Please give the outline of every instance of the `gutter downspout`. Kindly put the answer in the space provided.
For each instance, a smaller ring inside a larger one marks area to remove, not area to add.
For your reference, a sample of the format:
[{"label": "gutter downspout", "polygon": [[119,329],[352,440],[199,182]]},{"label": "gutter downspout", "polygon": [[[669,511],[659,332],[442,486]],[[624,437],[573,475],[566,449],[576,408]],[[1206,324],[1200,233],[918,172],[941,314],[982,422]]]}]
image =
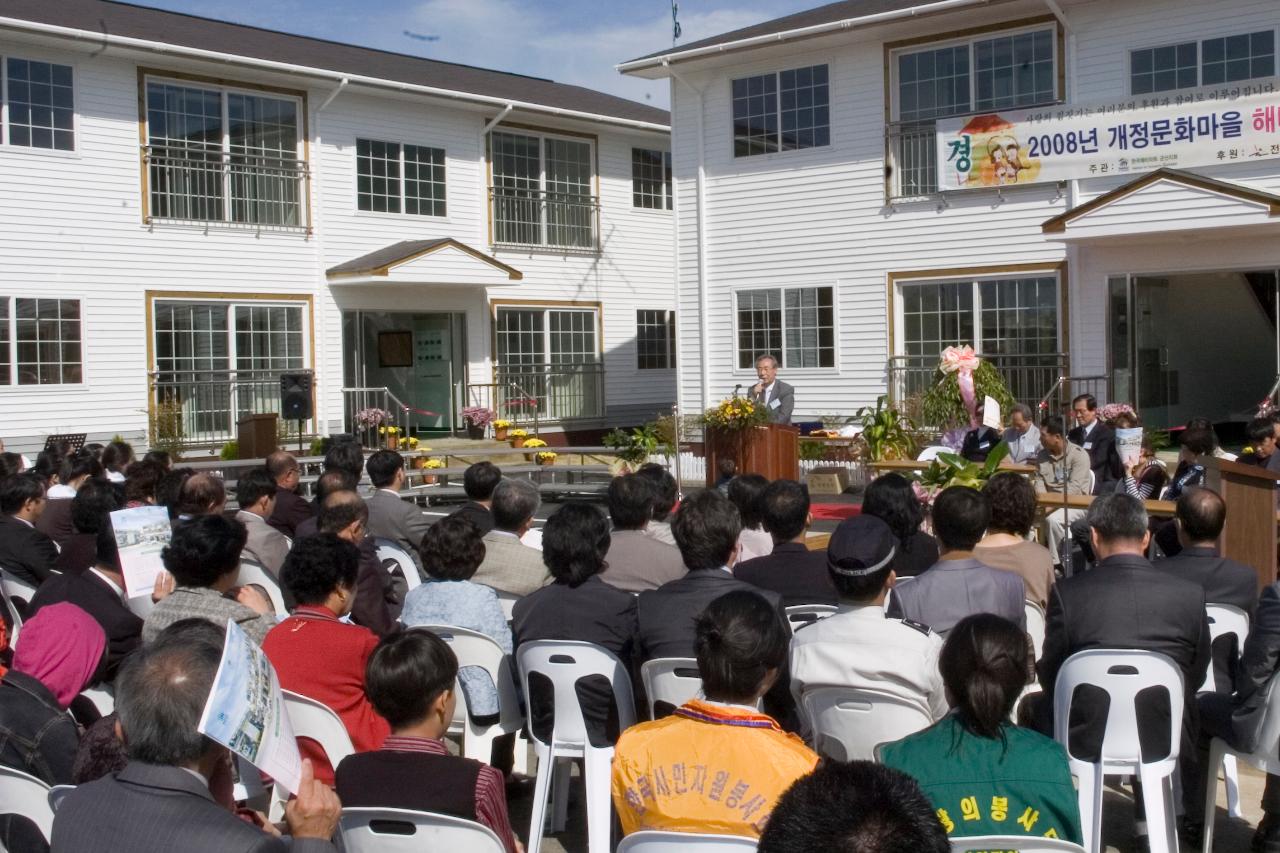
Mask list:
[{"label": "gutter downspout", "polygon": [[697,106],[696,130],[697,134],[696,223],[699,326],[704,330],[700,337],[700,411],[709,408],[710,397],[709,345],[706,330],[709,319],[706,252],[705,241],[706,223],[704,101],[704,91],[693,86],[672,68],[667,60],[663,60],[663,66],[673,78],[694,93]]},{"label": "gutter downspout", "polygon": [[[313,255],[315,262],[319,300],[317,315],[314,321],[320,326],[320,334],[314,336],[319,351],[315,355],[316,363],[321,367],[317,378],[323,377],[324,381],[320,383],[320,397],[314,422],[322,435],[329,432],[329,417],[334,383],[328,375],[327,318],[329,302],[331,298],[325,273],[324,259],[323,201],[320,177],[322,170],[318,165],[323,156],[321,125],[321,114],[349,84],[349,78],[343,77],[314,112],[315,150],[312,159],[317,165],[312,171],[311,184],[314,207],[312,214],[312,223],[316,239]],[[337,387],[342,388],[342,367],[338,368]],[[344,411],[340,418],[346,417]]]}]

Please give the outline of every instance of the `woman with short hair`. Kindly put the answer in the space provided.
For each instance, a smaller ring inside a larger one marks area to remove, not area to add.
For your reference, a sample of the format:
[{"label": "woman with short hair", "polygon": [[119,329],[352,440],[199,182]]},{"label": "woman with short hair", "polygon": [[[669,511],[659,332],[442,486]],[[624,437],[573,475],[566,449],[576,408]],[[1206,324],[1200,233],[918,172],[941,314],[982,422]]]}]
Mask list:
[{"label": "woman with short hair", "polygon": [[908,480],[900,474],[888,473],[877,478],[867,487],[860,513],[879,518],[890,527],[898,541],[893,564],[894,573],[900,578],[918,576],[939,560],[938,540],[921,529],[924,518],[924,508]]},{"label": "woman with short hair", "polygon": [[739,536],[738,543],[740,548],[737,563],[741,563],[754,558],[769,555],[773,552],[773,538],[763,527],[762,496],[769,483],[766,478],[758,474],[742,474],[729,481],[726,492],[728,498],[737,508],[742,521],[742,530]]},{"label": "woman with short hair", "polygon": [[1042,609],[1047,608],[1049,593],[1055,580],[1052,557],[1046,547],[1027,538],[1036,519],[1037,499],[1034,488],[1027,478],[1014,472],[1001,472],[992,476],[981,490],[990,505],[990,517],[986,534],[974,550],[975,557],[983,564],[1020,575],[1024,582],[1027,600],[1036,602]]}]

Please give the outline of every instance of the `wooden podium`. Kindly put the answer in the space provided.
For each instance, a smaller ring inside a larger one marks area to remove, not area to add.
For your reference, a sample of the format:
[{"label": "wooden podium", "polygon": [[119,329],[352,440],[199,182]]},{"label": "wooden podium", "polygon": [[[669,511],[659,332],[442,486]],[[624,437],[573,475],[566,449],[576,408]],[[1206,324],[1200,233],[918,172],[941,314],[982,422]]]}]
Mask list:
[{"label": "wooden podium", "polygon": [[1260,588],[1272,584],[1277,578],[1277,546],[1276,529],[1277,513],[1276,483],[1280,477],[1267,469],[1211,457],[1201,457],[1199,461],[1206,469],[1205,484],[1223,497],[1227,508],[1226,522],[1219,546],[1221,555],[1252,567],[1257,573]]},{"label": "wooden podium", "polygon": [[799,480],[798,450],[799,427],[771,423],[739,431],[707,429],[705,442],[706,484],[713,487],[718,477],[718,460],[729,456],[735,461],[738,474],[753,473],[762,475],[771,481],[778,479]]}]

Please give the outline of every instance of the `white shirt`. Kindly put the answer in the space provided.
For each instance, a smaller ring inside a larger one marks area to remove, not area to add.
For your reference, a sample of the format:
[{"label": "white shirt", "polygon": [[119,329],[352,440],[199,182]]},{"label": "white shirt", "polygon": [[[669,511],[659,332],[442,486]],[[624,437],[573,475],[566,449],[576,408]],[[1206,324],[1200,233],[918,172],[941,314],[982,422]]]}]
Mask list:
[{"label": "white shirt", "polygon": [[1082,426],[1082,435],[1086,440],[1094,428],[1098,424],[1098,420],[1096,417],[1090,424],[1086,426]]},{"label": "white shirt", "polygon": [[742,548],[738,559],[739,563],[762,556],[766,556],[772,553],[774,545],[772,535],[760,528],[748,528],[744,527],[740,533],[738,543]]},{"label": "white shirt", "polygon": [[881,605],[864,605],[817,621],[797,631],[792,641],[790,654],[792,689],[798,703],[805,686],[845,686],[877,690],[912,703],[934,720],[941,719],[949,710],[937,661],[944,641],[937,634],[886,616]]},{"label": "white shirt", "polygon": [[113,483],[124,483],[126,479],[125,475],[116,471],[110,470],[106,472],[106,476],[109,481]]},{"label": "white shirt", "polygon": [[763,405],[768,406],[771,396],[774,383],[772,382],[762,388],[761,397]]},{"label": "white shirt", "polygon": [[76,490],[70,486],[62,484],[57,484],[52,486],[47,490],[46,499],[55,499],[74,498],[76,494]]}]

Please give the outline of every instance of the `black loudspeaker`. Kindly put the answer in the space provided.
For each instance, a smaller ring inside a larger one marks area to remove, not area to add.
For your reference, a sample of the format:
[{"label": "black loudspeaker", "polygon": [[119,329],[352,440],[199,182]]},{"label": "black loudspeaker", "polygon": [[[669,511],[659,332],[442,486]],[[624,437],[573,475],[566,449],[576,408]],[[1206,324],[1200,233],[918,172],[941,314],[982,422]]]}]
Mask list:
[{"label": "black loudspeaker", "polygon": [[309,371],[280,374],[280,390],[281,406],[280,417],[285,420],[299,421],[308,420],[313,417],[313,400],[312,396],[313,374]]}]

